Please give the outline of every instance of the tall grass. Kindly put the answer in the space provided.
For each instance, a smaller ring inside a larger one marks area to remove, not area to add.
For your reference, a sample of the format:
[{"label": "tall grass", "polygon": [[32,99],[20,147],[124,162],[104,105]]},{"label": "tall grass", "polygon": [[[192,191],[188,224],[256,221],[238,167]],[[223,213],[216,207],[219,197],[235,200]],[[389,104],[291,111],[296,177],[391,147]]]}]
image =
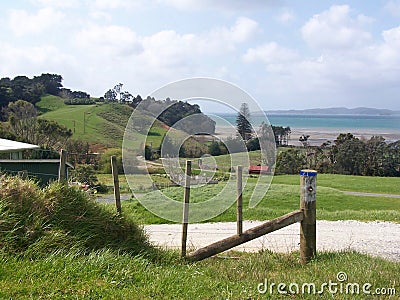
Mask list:
[{"label": "tall grass", "polygon": [[32,180],[22,180],[21,178],[2,175],[0,179],[0,245],[4,252],[11,253],[21,253],[37,255],[76,248],[84,252],[102,249],[113,249],[132,254],[144,253],[152,250],[142,229],[137,226],[129,216],[125,215],[121,216],[115,215],[112,211],[90,199],[84,192],[63,184],[55,183],[41,190]]}]

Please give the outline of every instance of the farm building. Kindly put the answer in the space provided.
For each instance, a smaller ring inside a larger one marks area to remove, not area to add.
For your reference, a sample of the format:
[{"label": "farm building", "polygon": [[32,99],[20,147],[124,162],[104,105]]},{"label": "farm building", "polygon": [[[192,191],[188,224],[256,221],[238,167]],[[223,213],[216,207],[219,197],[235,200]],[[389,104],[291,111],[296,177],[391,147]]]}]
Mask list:
[{"label": "farm building", "polygon": [[26,150],[37,149],[40,147],[39,146],[31,144],[14,141],[6,139],[0,139],[0,153],[4,153],[8,154],[10,159],[22,159],[22,152]]},{"label": "farm building", "polygon": [[[13,141],[4,139],[0,139],[0,153],[8,155],[10,159],[0,159],[0,172],[15,175],[27,176],[31,178],[36,178],[39,184],[43,186],[49,183],[49,182],[57,180],[59,175],[60,159],[22,159],[22,153],[26,150],[38,149],[39,146],[30,144]],[[66,163],[65,173],[64,175],[68,180],[68,172],[69,168],[73,168],[72,164]]]}]

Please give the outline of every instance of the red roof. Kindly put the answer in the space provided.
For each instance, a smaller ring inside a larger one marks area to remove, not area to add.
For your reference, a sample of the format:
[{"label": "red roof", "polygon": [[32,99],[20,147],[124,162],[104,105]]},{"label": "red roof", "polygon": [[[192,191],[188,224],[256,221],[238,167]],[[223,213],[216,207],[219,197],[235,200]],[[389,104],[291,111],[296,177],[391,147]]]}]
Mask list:
[{"label": "red roof", "polygon": [[248,170],[250,174],[251,173],[259,174],[262,173],[267,173],[269,171],[269,167],[267,166],[249,166]]}]

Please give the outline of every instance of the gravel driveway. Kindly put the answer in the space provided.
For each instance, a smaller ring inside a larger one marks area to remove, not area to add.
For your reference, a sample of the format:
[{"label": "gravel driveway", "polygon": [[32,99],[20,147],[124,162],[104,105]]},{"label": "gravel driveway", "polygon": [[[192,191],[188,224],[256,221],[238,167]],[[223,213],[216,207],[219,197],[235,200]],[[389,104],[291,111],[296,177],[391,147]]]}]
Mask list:
[{"label": "gravel driveway", "polygon": [[[317,221],[317,251],[331,251],[354,250],[359,252],[381,257],[395,261],[400,261],[400,224],[387,222],[363,222],[351,221]],[[243,244],[234,248],[234,250],[241,251],[255,252],[264,249],[269,249],[276,252],[290,252],[294,250],[299,250],[299,223],[284,228]],[[187,244],[189,248],[194,249],[205,246],[234,234],[236,233],[236,223],[232,222],[226,222],[222,223],[188,224],[188,239]],[[172,248],[180,248],[182,224],[163,224],[161,225],[144,225],[145,231],[149,234],[150,242],[161,247]],[[262,222],[254,221],[243,221],[243,230],[262,224]]]}]

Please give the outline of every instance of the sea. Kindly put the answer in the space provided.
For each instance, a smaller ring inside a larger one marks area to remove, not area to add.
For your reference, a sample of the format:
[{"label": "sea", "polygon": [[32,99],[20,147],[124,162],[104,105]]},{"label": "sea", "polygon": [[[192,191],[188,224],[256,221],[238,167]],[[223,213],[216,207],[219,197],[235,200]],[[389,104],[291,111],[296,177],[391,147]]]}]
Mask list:
[{"label": "sea", "polygon": [[[311,137],[309,141],[311,145],[320,145],[325,142],[334,140],[341,133],[351,133],[360,138],[370,139],[373,136],[383,136],[387,143],[391,143],[400,140],[400,115],[342,115],[302,114],[266,114],[269,124],[276,126],[290,127],[291,131],[290,145],[302,145],[299,141],[299,137],[306,134]],[[223,138],[235,135],[236,120],[237,114],[231,113],[216,113],[213,115],[208,114],[216,123],[217,133]],[[266,119],[258,114],[251,117],[251,123],[255,129]]]},{"label": "sea", "polygon": [[[315,129],[315,130],[323,128],[338,131],[348,129],[362,129],[368,131],[376,131],[378,130],[394,132],[400,132],[400,115],[324,115],[292,114],[269,114],[271,115],[266,115],[271,125],[278,126],[289,127],[292,129],[304,128]],[[214,113],[216,117],[210,116],[215,121],[217,126],[223,126],[224,122],[219,119],[219,117],[224,119],[232,125],[236,125],[236,114],[218,113]],[[254,126],[259,126],[264,119],[264,117],[258,116],[251,116],[251,121]]]}]

